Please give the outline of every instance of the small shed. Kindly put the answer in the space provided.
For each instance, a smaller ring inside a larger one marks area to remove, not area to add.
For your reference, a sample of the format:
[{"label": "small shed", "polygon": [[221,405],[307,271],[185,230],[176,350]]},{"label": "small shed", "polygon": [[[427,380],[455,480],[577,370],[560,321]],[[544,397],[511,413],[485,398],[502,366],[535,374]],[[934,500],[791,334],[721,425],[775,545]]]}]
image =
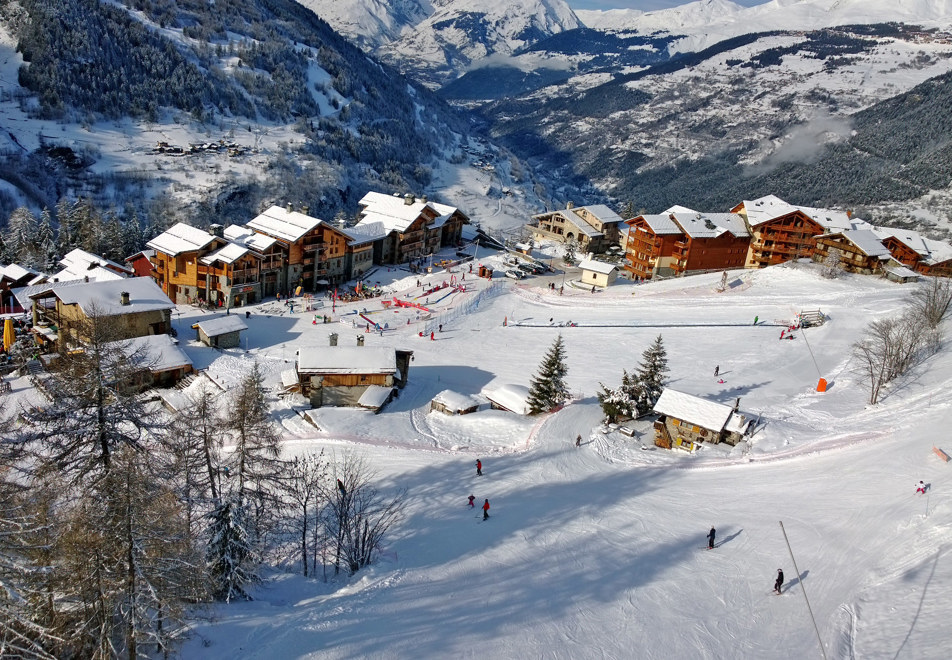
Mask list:
[{"label": "small shed", "polygon": [[137,390],[144,390],[153,387],[172,387],[193,370],[193,364],[186,354],[179,348],[176,341],[168,335],[152,335],[113,342],[109,344],[123,351],[138,366],[138,372],[125,385]]},{"label": "small shed", "polygon": [[377,411],[385,405],[396,390],[405,386],[412,352],[385,347],[355,346],[347,347],[330,346],[326,347],[305,347],[298,350],[296,369],[302,394],[309,399],[313,407],[332,406],[356,406],[370,408]]},{"label": "small shed", "polygon": [[219,317],[199,322],[192,326],[197,332],[197,340],[211,347],[220,348],[235,348],[240,346],[240,332],[248,328],[245,322],[236,315],[224,315]]},{"label": "small shed", "polygon": [[525,386],[513,384],[507,384],[498,388],[483,393],[489,401],[492,409],[498,409],[522,415],[528,415],[530,411],[528,402],[529,394],[529,388]]},{"label": "small shed", "polygon": [[431,410],[438,411],[448,415],[460,415],[472,413],[477,411],[480,405],[480,401],[473,397],[449,390],[443,390],[431,400]]},{"label": "small shed", "polygon": [[581,282],[603,288],[611,285],[617,278],[618,269],[616,265],[598,261],[589,258],[580,262],[578,266],[581,271]]},{"label": "small shed", "polygon": [[689,394],[666,388],[662,393],[654,407],[654,412],[661,415],[654,425],[656,446],[667,448],[678,448],[693,450],[696,443],[705,442],[716,444],[722,442],[735,446],[746,435],[750,422],[746,415],[739,414],[737,406],[733,407]]},{"label": "small shed", "polygon": [[905,266],[897,265],[893,265],[885,268],[883,273],[885,277],[891,281],[901,283],[909,283],[918,281],[921,278],[919,274]]}]

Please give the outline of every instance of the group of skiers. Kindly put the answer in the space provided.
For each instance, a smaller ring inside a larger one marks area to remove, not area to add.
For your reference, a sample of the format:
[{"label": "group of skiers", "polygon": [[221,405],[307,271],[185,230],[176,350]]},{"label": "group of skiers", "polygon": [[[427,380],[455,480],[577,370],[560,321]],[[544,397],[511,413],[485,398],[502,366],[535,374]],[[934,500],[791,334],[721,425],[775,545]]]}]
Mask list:
[{"label": "group of skiers", "polygon": [[[490,504],[488,499],[485,499],[482,506],[483,516],[483,520],[487,520],[489,516],[488,512],[490,508]],[[482,471],[482,463],[480,459],[477,459],[476,464],[476,476],[483,476]],[[468,506],[471,508],[475,508],[475,496],[471,494],[468,498]]]}]

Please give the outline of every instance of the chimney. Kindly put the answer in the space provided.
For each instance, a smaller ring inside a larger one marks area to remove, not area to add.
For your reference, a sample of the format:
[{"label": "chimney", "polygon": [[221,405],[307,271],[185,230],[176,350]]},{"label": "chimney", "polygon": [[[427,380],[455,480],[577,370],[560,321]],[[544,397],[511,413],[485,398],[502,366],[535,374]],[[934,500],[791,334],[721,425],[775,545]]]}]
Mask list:
[{"label": "chimney", "polygon": [[735,402],[734,409],[733,407],[734,412],[737,412],[739,408],[741,397],[737,397]]},{"label": "chimney", "polygon": [[364,346],[364,341],[365,339],[363,335],[358,335],[357,338],[357,346]]},{"label": "chimney", "polygon": [[428,201],[428,196],[424,194],[423,196],[422,194],[421,200],[423,203],[427,203]]},{"label": "chimney", "polygon": [[331,333],[329,336],[329,345],[335,348],[338,344],[338,334],[336,333]]},{"label": "chimney", "polygon": [[415,199],[413,195],[408,193],[404,196],[404,201],[405,205],[411,205],[414,203]]},{"label": "chimney", "polygon": [[286,205],[286,209],[288,213],[294,212],[293,211],[293,207],[292,203],[288,202]]},{"label": "chimney", "polygon": [[566,204],[566,209],[570,210],[574,208],[574,202],[570,201],[569,200]]},{"label": "chimney", "polygon": [[309,215],[309,206],[307,205],[303,205],[301,209],[301,212],[305,215]]},{"label": "chimney", "polygon": [[120,293],[120,299],[121,305],[125,306],[130,304],[130,296],[129,292],[124,291]]},{"label": "chimney", "polygon": [[223,238],[223,226],[220,224],[212,224],[209,228],[209,233],[216,237]]}]

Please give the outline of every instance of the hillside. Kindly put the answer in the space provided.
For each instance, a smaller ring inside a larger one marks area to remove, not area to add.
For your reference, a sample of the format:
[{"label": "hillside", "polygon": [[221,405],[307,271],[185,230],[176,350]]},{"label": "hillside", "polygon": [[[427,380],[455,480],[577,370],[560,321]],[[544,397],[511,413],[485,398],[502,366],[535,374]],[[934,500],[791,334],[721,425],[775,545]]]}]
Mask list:
[{"label": "hillside", "polygon": [[[828,657],[943,657],[952,573],[945,559],[952,509],[942,496],[950,486],[948,467],[931,453],[935,427],[949,416],[950,353],[943,349],[872,408],[848,362],[849,346],[872,320],[895,313],[909,297],[910,288],[859,275],[826,281],[813,266],[791,266],[731,274],[738,285],[717,294],[718,274],[615,288],[597,295],[568,285],[562,297],[535,286],[515,286],[467,314],[452,318],[470,294],[452,296],[434,305],[445,325],[435,341],[417,337],[418,323],[367,336],[368,345],[395,346],[415,351],[409,386],[379,415],[343,409],[316,410],[312,427],[284,403],[274,402],[287,456],[322,448],[332,457],[354,452],[370,459],[385,493],[407,488],[407,517],[387,540],[378,564],[348,580],[308,580],[278,570],[250,602],[219,606],[197,618],[183,657],[458,657],[477,649],[480,657],[631,657],[690,657],[781,658],[814,656],[818,641],[800,591],[805,587]],[[600,383],[614,384],[659,332],[665,339],[673,387],[742,408],[759,421],[748,447],[707,446],[695,454],[639,450],[652,442],[651,422],[636,423],[634,439],[603,427],[595,395]],[[429,400],[444,388],[469,394],[508,383],[526,384],[545,351],[559,333],[565,338],[573,403],[540,420],[487,410],[458,418],[429,411]],[[328,329],[268,302],[252,311],[246,350],[218,353],[186,341],[182,346],[218,383],[231,384],[256,359],[274,384],[298,345],[326,346]],[[800,309],[820,307],[830,321],[779,343],[777,333]],[[379,270],[372,278],[400,297],[414,295],[416,274]],[[483,524],[464,506],[468,494],[491,500],[491,519]],[[769,593],[778,566],[789,581],[782,597]],[[825,394],[816,394],[817,366],[832,385]],[[716,550],[702,550],[710,526],[718,529]],[[926,497],[913,494],[919,478],[931,485]],[[780,529],[782,520],[795,556],[795,570]],[[176,321],[184,338],[194,311]],[[473,462],[483,459],[484,477],[474,477]],[[397,317],[373,306],[371,318]]]}]

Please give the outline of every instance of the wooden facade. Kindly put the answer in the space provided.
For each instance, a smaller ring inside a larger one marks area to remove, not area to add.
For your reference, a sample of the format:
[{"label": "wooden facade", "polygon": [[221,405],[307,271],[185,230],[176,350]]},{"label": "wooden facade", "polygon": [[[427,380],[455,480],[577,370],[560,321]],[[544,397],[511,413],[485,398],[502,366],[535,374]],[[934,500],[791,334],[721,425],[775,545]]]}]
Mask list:
[{"label": "wooden facade", "polygon": [[817,236],[826,232],[825,228],[799,209],[749,228],[751,235],[749,250],[746,256],[745,266],[751,268],[762,268],[802,258],[812,258],[815,250]]},{"label": "wooden facade", "polygon": [[200,259],[223,247],[228,243],[225,239],[182,223],[178,223],[149,242],[148,247],[154,250],[152,276],[169,298],[177,304],[187,304],[205,300],[205,279],[206,271],[200,267]]},{"label": "wooden facade", "polygon": [[621,217],[604,205],[597,205],[585,207],[575,207],[570,201],[565,209],[532,215],[532,222],[526,227],[535,238],[542,240],[552,240],[563,243],[574,242],[584,251],[599,254],[611,247],[619,244],[621,234],[619,229],[623,222]]},{"label": "wooden facade", "polygon": [[839,250],[840,256],[839,267],[848,272],[863,274],[875,274],[882,273],[885,266],[890,262],[889,251],[878,240],[872,232],[865,230],[853,231],[822,235],[816,238],[816,244],[813,260],[819,263],[825,263],[830,254],[831,250]]}]

